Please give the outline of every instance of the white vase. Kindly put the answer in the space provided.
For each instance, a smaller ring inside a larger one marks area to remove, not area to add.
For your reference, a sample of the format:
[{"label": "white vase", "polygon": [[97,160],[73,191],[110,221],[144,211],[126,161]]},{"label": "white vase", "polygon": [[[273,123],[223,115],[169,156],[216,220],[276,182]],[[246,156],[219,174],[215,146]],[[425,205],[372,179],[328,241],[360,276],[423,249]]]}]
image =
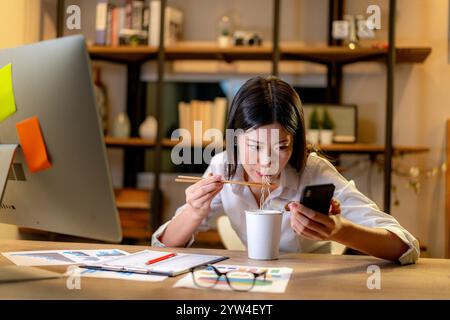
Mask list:
[{"label": "white vase", "polygon": [[231,38],[228,36],[219,36],[218,39],[218,43],[219,47],[228,47],[230,46],[232,42],[231,43]]},{"label": "white vase", "polygon": [[326,130],[322,129],[321,131],[320,129],[320,143],[323,145],[328,145],[333,143],[334,130]]},{"label": "white vase", "polygon": [[117,116],[114,121],[113,126],[112,136],[118,138],[128,138],[130,135],[131,126],[130,125],[130,121],[126,113],[122,112],[117,115]]},{"label": "white vase", "polygon": [[307,132],[306,140],[310,143],[313,144],[318,144],[319,142],[319,130],[317,129],[308,129]]},{"label": "white vase", "polygon": [[152,116],[148,116],[144,122],[140,125],[139,129],[139,133],[141,138],[147,140],[156,140],[157,132],[157,122],[156,118]]}]

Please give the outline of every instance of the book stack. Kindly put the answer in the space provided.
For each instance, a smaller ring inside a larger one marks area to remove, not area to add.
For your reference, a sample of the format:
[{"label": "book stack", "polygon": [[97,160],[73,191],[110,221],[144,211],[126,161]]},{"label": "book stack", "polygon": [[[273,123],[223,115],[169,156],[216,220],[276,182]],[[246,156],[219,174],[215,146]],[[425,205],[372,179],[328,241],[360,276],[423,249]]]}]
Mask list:
[{"label": "book stack", "polygon": [[[157,0],[148,1],[144,0],[122,0],[120,5],[116,5],[108,0],[98,0],[96,10],[96,37],[95,41],[96,45],[110,46],[127,45],[144,45],[159,46],[161,2]],[[183,14],[180,10],[167,6],[165,10],[165,44],[172,45],[181,39],[183,18]]]},{"label": "book stack", "polygon": [[[188,103],[186,102],[180,102],[178,106],[179,116],[179,128],[187,130],[184,132],[180,132],[183,139],[188,138],[196,144],[198,143],[202,143],[205,137],[205,133],[210,129],[216,129],[220,130],[222,139],[224,135],[227,106],[227,102],[226,98],[217,97],[214,101],[205,101],[193,100]],[[188,133],[190,137],[185,137],[184,133]],[[208,137],[206,140],[210,140]]]}]

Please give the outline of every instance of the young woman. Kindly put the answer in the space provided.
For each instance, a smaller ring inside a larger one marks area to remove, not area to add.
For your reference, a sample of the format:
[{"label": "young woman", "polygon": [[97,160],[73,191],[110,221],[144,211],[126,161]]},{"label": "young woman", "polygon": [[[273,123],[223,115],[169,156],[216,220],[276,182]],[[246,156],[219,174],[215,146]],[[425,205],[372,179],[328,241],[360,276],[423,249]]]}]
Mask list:
[{"label": "young woman", "polygon": [[[186,188],[186,204],[179,208],[173,218],[158,229],[152,236],[152,245],[178,247],[189,246],[193,243],[195,232],[207,228],[212,219],[223,213],[229,217],[232,226],[245,245],[246,238],[245,210],[258,209],[262,188],[222,183],[222,179],[261,182],[263,176],[268,176],[275,185],[263,205],[277,209],[287,209],[283,215],[280,251],[289,252],[311,252],[317,250],[329,240],[338,242],[348,247],[373,256],[405,264],[414,263],[419,257],[419,242],[391,216],[379,210],[375,203],[358,191],[353,182],[347,181],[334,167],[330,162],[313,153],[309,154],[305,140],[305,128],[300,98],[291,86],[276,77],[261,78],[257,77],[249,80],[243,85],[233,100],[228,117],[227,129],[242,130],[232,146],[225,151],[214,156],[202,180]],[[316,212],[303,206],[298,202],[306,185],[333,183],[336,187],[328,216]]]}]

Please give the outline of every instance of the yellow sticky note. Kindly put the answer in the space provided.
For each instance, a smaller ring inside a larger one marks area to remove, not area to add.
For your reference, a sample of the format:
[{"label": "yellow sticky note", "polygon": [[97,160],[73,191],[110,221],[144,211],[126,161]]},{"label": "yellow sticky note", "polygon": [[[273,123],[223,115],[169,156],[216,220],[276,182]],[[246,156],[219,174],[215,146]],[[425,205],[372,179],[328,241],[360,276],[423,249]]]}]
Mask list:
[{"label": "yellow sticky note", "polygon": [[4,67],[0,69],[0,122],[4,120],[16,112],[16,107],[13,88],[12,77],[12,66],[13,65],[9,64]]}]

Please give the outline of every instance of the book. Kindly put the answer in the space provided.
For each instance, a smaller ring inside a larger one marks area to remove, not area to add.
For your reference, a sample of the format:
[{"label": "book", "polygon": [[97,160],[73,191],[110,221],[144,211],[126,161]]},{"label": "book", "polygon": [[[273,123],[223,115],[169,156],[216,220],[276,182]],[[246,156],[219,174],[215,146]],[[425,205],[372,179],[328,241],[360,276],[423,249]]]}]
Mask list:
[{"label": "book", "polygon": [[[188,103],[183,102],[179,102],[178,106],[179,118],[179,127],[180,129],[184,129],[190,132],[190,126],[189,128],[190,118],[190,104]],[[183,133],[180,134],[183,135]]]},{"label": "book", "polygon": [[145,7],[143,13],[143,17],[142,30],[148,31],[149,30],[150,18],[150,11],[149,7]]},{"label": "book", "polygon": [[[118,257],[106,260],[96,263],[86,263],[80,266],[83,268],[112,271],[138,273],[143,274],[154,274],[172,277],[188,272],[193,268],[204,265],[211,264],[228,259],[228,257],[211,255],[179,253],[173,254],[166,252],[148,250],[144,250],[122,257]],[[154,263],[147,264],[152,261]]]},{"label": "book", "polygon": [[[182,11],[172,7],[168,6],[165,8],[165,12],[164,41],[166,46],[174,44],[181,39],[183,19],[183,15]],[[158,0],[154,0],[150,2],[150,12],[149,35],[149,46],[159,46],[160,25],[161,9],[161,2]]]},{"label": "book", "polygon": [[117,33],[117,41],[119,45],[120,43],[120,37],[121,31],[125,28],[126,20],[126,8],[124,7],[119,7],[118,10],[118,14]]},{"label": "book", "polygon": [[212,118],[211,113],[213,109],[213,103],[210,101],[204,101],[202,104],[202,108],[201,113],[202,117],[203,129],[202,127],[203,131],[202,137],[203,137],[205,132],[210,129],[212,129]]},{"label": "book", "polygon": [[216,97],[214,101],[212,120],[213,122],[212,127],[220,130],[223,134],[225,130],[225,125],[227,110],[227,99],[222,97]]},{"label": "book", "polygon": [[[193,100],[189,103],[183,102],[178,103],[179,127],[185,129],[189,132],[192,142],[197,145],[202,141],[205,132],[210,129],[217,129],[221,131],[222,135],[224,135],[227,106],[227,98],[218,97],[213,101],[205,101]],[[195,121],[201,121],[201,131],[197,129],[197,132],[194,127]]]},{"label": "book", "polygon": [[150,14],[149,35],[149,43],[147,43],[151,46],[158,46],[159,44],[159,38],[160,22],[161,2],[158,0],[154,0],[150,2]]},{"label": "book", "polygon": [[110,4],[108,4],[107,7],[107,14],[106,33],[106,38],[105,45],[107,46],[111,46],[112,44],[112,37],[113,25],[112,27],[113,19],[113,12],[114,6]]},{"label": "book", "polygon": [[133,0],[126,0],[125,3],[124,12],[125,10],[125,17],[124,28],[127,29],[132,29],[132,12]]},{"label": "book", "polygon": [[201,121],[201,115],[200,111],[201,103],[199,100],[192,100],[191,103],[191,121],[190,125],[191,129],[191,140],[195,146],[200,146],[202,143],[202,133],[199,128],[198,125],[197,121]]},{"label": "book", "polygon": [[112,13],[111,32],[111,45],[114,46],[118,46],[119,44],[120,21],[120,12],[122,8],[116,7],[112,9]]},{"label": "book", "polygon": [[175,44],[181,40],[182,35],[183,15],[182,11],[172,7],[168,6],[165,12],[165,43],[170,46]]},{"label": "book", "polygon": [[132,3],[132,29],[137,30],[142,30],[143,28],[144,5],[144,0],[134,0]]},{"label": "book", "polygon": [[96,36],[95,43],[98,45],[105,45],[106,43],[106,37],[108,6],[108,0],[99,0],[96,7]]}]

